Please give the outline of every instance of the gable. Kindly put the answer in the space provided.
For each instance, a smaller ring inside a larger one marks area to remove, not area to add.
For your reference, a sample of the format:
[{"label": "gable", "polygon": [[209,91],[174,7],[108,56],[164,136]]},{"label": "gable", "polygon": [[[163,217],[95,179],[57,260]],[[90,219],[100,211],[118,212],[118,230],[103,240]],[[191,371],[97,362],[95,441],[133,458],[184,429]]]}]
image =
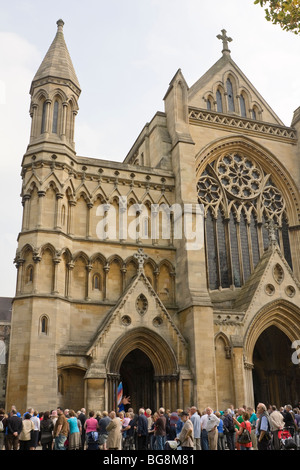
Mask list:
[{"label": "gable", "polygon": [[266,252],[259,262],[251,276],[240,291],[235,303],[234,307],[236,311],[242,311],[246,314],[244,320],[247,325],[257,313],[261,309],[262,305],[266,306],[267,304],[282,300],[289,302],[296,306],[300,306],[300,284],[294,275],[276,243],[272,243]]},{"label": "gable", "polygon": [[177,327],[147,278],[143,270],[140,270],[137,275],[130,284],[115,306],[109,311],[99,327],[86,354],[93,356],[93,363],[87,375],[106,370],[108,359],[118,342],[129,340],[142,332],[145,337],[153,338],[157,338],[157,348],[160,348],[159,344],[164,344],[166,349],[170,349],[170,355],[175,357],[174,361],[178,363],[178,367],[185,367],[187,363],[188,346],[185,339]]},{"label": "gable", "polygon": [[[210,110],[213,112],[219,112],[236,115],[245,118],[272,123],[278,125],[284,125],[279,118],[241,70],[229,55],[223,55],[188,91],[189,106],[199,108]],[[230,101],[228,95],[232,95]]]}]

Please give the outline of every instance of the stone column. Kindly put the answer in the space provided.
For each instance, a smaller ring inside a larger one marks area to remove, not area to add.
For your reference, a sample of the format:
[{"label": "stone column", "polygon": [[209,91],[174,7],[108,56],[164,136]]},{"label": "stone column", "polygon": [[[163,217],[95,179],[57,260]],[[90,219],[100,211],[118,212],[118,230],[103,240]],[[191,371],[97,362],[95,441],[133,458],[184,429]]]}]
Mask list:
[{"label": "stone column", "polygon": [[53,285],[53,289],[52,294],[57,294],[59,293],[58,288],[58,266],[61,261],[61,258],[58,256],[53,259],[54,267],[54,272]]},{"label": "stone column", "polygon": [[68,270],[67,288],[67,292],[66,293],[68,298],[72,298],[72,276],[73,270],[75,265],[73,261],[71,261],[67,264]]},{"label": "stone column", "polygon": [[93,207],[93,203],[92,202],[88,202],[90,203],[87,203],[88,210],[87,215],[87,238],[91,238],[91,211]]},{"label": "stone column", "polygon": [[32,109],[31,114],[30,114],[32,119],[31,126],[31,130],[30,141],[34,139],[36,137],[37,131],[37,104],[32,104]]},{"label": "stone column", "polygon": [[76,201],[74,200],[69,200],[69,207],[68,220],[68,224],[67,231],[68,235],[73,235],[74,233],[74,208],[76,205]]},{"label": "stone column", "polygon": [[25,260],[20,258],[16,260],[17,274],[17,282],[16,295],[18,295],[22,293],[23,288],[23,284],[24,278],[23,280],[24,275],[23,270]]},{"label": "stone column", "polygon": [[107,283],[108,275],[110,267],[108,264],[106,264],[103,269],[104,271],[103,288],[103,299],[104,301],[107,300]]},{"label": "stone column", "polygon": [[55,216],[54,229],[57,230],[61,230],[62,226],[61,221],[61,211],[63,195],[62,193],[56,193],[56,203]]},{"label": "stone column", "polygon": [[245,370],[245,382],[246,394],[245,403],[249,406],[255,408],[254,398],[253,381],[253,371],[254,367],[253,363],[245,362],[244,366]]},{"label": "stone column", "polygon": [[37,254],[34,253],[33,256],[34,265],[33,282],[33,293],[37,293],[38,291],[38,285],[40,261],[41,261],[42,257]]},{"label": "stone column", "polygon": [[64,137],[65,137],[66,133],[67,117],[67,113],[68,103],[66,102],[64,102],[63,105],[62,119],[61,130],[61,136]]},{"label": "stone column", "polygon": [[31,195],[29,194],[25,194],[22,199],[23,211],[22,230],[28,230],[29,226],[29,216],[30,210],[29,212],[30,207],[30,203]]},{"label": "stone column", "polygon": [[90,264],[89,263],[86,267],[86,296],[85,300],[89,301],[91,300],[89,296],[90,280],[90,273],[92,269],[92,265]]},{"label": "stone column", "polygon": [[245,375],[244,360],[243,339],[239,336],[231,336],[232,348],[233,373],[235,396],[235,401],[237,408],[245,404],[246,398]]},{"label": "stone column", "polygon": [[44,191],[38,191],[39,202],[38,213],[37,228],[41,228],[43,226],[42,221],[43,211],[44,199],[46,192]]}]

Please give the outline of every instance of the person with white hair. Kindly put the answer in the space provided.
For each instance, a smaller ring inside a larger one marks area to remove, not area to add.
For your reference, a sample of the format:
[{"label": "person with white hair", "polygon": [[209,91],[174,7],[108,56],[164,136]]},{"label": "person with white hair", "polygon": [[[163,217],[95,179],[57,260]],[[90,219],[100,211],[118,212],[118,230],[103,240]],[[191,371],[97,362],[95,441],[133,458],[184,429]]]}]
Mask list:
[{"label": "person with white hair", "polygon": [[158,412],[158,417],[156,421],[155,422],[155,428],[154,433],[156,440],[155,442],[156,450],[164,450],[165,443],[166,439],[166,421],[165,412],[164,408],[160,408]]},{"label": "person with white hair", "polygon": [[270,450],[271,434],[271,428],[269,415],[266,406],[262,403],[257,404],[257,412],[258,420],[256,433],[257,437],[257,444],[258,450]]},{"label": "person with white hair", "polygon": [[145,410],[142,408],[139,409],[139,414],[137,422],[137,433],[138,441],[137,439],[138,446],[138,450],[146,450],[147,448],[148,428],[148,421],[145,415]]}]

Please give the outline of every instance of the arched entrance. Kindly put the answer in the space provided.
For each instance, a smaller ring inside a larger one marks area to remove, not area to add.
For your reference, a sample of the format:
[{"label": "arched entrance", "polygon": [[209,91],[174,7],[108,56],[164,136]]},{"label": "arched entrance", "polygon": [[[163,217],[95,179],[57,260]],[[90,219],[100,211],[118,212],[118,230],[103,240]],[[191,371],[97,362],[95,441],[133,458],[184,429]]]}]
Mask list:
[{"label": "arched entrance", "polygon": [[136,349],[127,354],[122,363],[120,369],[120,379],[123,385],[124,395],[131,397],[131,405],[135,411],[141,407],[154,409],[155,401],[155,391],[154,370],[152,362],[144,352],[138,349]]},{"label": "arched entrance", "polygon": [[300,365],[292,360],[294,350],[291,345],[300,338],[300,324],[299,320],[300,310],[296,305],[282,299],[278,299],[271,303],[264,306],[252,320],[248,327],[245,342],[244,352],[245,356],[245,378],[246,402],[255,406],[260,402],[278,406],[297,403],[300,398]]},{"label": "arched entrance", "polygon": [[146,328],[136,328],[126,334],[121,336],[117,342],[112,346],[108,355],[106,364],[107,374],[107,401],[109,409],[116,409],[116,391],[121,380],[124,381],[123,386],[123,393],[131,396],[131,404],[136,412],[140,406],[149,407],[154,411],[163,406],[166,408],[175,409],[183,406],[183,394],[182,390],[184,386],[186,396],[190,396],[191,383],[189,376],[185,381],[181,379],[176,357],[173,350],[164,339],[155,332]]},{"label": "arched entrance", "polygon": [[271,326],[261,333],[256,343],[253,354],[253,379],[254,399],[255,403],[262,402],[266,404],[274,404],[279,407],[289,403],[293,404],[299,402],[300,376],[299,365],[294,365],[291,359],[292,354],[291,341],[280,329],[275,326]]}]

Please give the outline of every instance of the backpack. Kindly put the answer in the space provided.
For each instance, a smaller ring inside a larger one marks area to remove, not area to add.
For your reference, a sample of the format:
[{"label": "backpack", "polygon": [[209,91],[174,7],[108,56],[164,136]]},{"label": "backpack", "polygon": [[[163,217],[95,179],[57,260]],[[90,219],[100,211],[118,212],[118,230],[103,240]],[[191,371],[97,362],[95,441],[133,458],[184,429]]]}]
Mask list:
[{"label": "backpack", "polygon": [[247,444],[251,442],[251,437],[250,433],[247,428],[246,425],[246,423],[244,423],[245,425],[241,434],[239,435],[237,440],[239,444],[243,444],[241,445]]}]

